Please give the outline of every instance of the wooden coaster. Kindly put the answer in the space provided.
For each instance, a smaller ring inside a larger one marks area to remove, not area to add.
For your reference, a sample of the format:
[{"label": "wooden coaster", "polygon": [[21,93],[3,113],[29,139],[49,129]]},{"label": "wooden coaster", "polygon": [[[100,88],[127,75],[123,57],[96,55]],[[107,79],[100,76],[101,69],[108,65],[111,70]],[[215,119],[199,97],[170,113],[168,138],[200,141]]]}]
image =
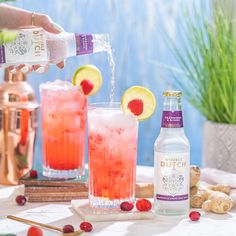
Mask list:
[{"label": "wooden coaster", "polygon": [[87,199],[88,195],[88,187],[87,182],[88,176],[88,172],[86,169],[86,174],[80,179],[75,178],[73,179],[62,179],[48,178],[44,176],[39,171],[37,178],[30,178],[30,174],[28,173],[20,179],[20,184],[25,184],[25,190],[24,195],[28,198],[28,202],[69,202],[73,199]]},{"label": "wooden coaster", "polygon": [[151,219],[155,218],[155,215],[153,211],[145,212],[140,212],[136,210],[132,210],[131,212],[125,212],[118,209],[94,209],[89,206],[87,198],[86,200],[73,200],[72,199],[71,204],[73,208],[79,215],[84,221],[96,222],[107,221],[119,221],[134,220],[138,220]]}]

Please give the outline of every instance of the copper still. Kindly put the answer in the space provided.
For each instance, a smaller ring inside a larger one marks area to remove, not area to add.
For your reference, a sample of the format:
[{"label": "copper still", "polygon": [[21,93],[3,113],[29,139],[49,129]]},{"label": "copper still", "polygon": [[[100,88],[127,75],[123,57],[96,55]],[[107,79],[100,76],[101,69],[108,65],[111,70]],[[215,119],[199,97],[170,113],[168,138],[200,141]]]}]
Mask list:
[{"label": "copper still", "polygon": [[11,184],[18,184],[19,178],[28,172],[32,167],[33,162],[34,146],[38,121],[38,110],[39,106],[36,100],[34,90],[26,81],[26,75],[21,72],[18,72],[14,74],[11,73],[5,68],[4,81],[0,86],[0,184],[8,185]]}]

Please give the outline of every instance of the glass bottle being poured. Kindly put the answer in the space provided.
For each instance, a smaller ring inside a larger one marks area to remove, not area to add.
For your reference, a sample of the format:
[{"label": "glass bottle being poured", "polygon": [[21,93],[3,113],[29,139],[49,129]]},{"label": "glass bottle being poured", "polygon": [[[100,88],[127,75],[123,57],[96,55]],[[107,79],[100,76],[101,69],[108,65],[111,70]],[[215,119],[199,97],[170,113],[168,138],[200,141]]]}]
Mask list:
[{"label": "glass bottle being poured", "polygon": [[33,28],[29,29],[23,29],[19,30],[18,34],[15,40],[11,42],[3,44],[0,48],[0,65],[5,66],[23,64],[55,64],[69,57],[81,55],[86,54],[90,54],[98,52],[107,51],[110,49],[110,42],[108,34],[87,34],[71,33],[63,32],[59,34],[52,34],[47,32],[41,28]]}]

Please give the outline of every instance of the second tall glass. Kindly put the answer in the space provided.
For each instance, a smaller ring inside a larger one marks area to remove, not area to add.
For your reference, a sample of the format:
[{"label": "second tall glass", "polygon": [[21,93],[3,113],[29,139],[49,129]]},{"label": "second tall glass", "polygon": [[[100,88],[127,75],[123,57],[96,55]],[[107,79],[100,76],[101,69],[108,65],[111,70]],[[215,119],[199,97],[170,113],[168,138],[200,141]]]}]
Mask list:
[{"label": "second tall glass", "polygon": [[134,201],[135,188],[136,172],[137,147],[138,133],[138,122],[135,116],[124,114],[120,107],[120,104],[105,104],[96,104],[89,106],[88,113],[89,156],[89,198],[90,206],[96,208],[118,208],[123,201]]}]

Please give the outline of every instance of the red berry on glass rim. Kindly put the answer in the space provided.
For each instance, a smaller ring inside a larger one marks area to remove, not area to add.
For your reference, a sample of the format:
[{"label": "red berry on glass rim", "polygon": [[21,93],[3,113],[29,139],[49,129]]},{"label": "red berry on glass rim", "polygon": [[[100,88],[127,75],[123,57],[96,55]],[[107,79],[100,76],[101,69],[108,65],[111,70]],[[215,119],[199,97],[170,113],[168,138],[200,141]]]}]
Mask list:
[{"label": "red berry on glass rim", "polygon": [[148,89],[144,87],[140,86],[133,86],[129,88],[124,92],[124,93],[121,100],[121,105],[123,112],[130,115],[131,114],[135,115],[136,117],[139,121],[143,121],[148,119],[151,117],[155,110],[156,104],[156,100],[154,94]]},{"label": "red berry on glass rim", "polygon": [[81,87],[84,94],[87,95],[92,91],[94,87],[93,83],[89,80],[83,80],[80,84]]},{"label": "red berry on glass rim", "polygon": [[30,178],[37,178],[38,177],[38,173],[37,170],[31,170],[30,173]]},{"label": "red berry on glass rim", "polygon": [[152,204],[149,200],[145,199],[140,199],[136,201],[136,206],[137,210],[142,211],[150,211],[152,207]]},{"label": "red berry on glass rim", "polygon": [[91,232],[93,228],[92,224],[88,222],[82,222],[80,225],[80,229],[86,232]]},{"label": "red berry on glass rim", "polygon": [[90,96],[98,92],[101,87],[103,81],[101,72],[96,66],[92,65],[83,65],[85,66],[80,66],[75,72],[72,79],[72,84],[81,88],[83,93],[86,95]]},{"label": "red berry on glass rim", "polygon": [[123,202],[120,204],[120,209],[123,211],[131,211],[134,207],[134,206],[132,202],[128,202],[127,201]]},{"label": "red berry on glass rim", "polygon": [[29,228],[27,232],[27,236],[43,236],[43,233],[41,229],[37,227],[33,226]]},{"label": "red berry on glass rim", "polygon": [[196,211],[192,211],[189,213],[189,217],[191,221],[198,221],[199,220],[201,216],[200,212]]},{"label": "red berry on glass rim", "polygon": [[135,99],[131,100],[128,104],[128,107],[133,114],[137,116],[141,115],[143,111],[143,107],[144,105],[142,100],[140,99]]},{"label": "red berry on glass rim", "polygon": [[18,195],[15,200],[17,204],[21,206],[25,205],[25,204],[27,201],[26,197],[23,195]]},{"label": "red berry on glass rim", "polygon": [[63,228],[63,233],[70,233],[74,232],[74,227],[71,225],[64,225]]}]

